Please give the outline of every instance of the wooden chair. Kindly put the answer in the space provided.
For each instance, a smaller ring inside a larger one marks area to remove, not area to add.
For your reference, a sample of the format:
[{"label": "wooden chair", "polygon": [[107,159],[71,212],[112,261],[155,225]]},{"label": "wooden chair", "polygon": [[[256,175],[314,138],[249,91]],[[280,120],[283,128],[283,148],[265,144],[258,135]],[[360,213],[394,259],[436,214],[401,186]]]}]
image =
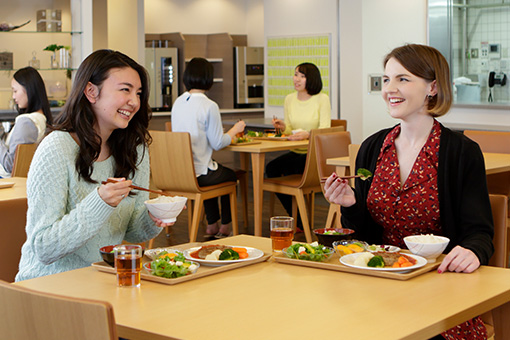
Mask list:
[{"label": "wooden chair", "polygon": [[[293,215],[296,221],[298,209],[302,222],[307,242],[312,242],[311,229],[313,226],[313,216],[314,194],[322,191],[319,178],[317,166],[315,144],[315,135],[343,131],[343,127],[332,127],[334,128],[316,129],[311,130],[310,134],[308,150],[304,173],[302,174],[271,178],[265,178],[263,182],[263,191],[285,194],[293,196]],[[308,205],[305,200],[305,196],[308,196]]]},{"label": "wooden chair", "polygon": [[165,131],[170,132],[172,131],[172,125],[171,121],[167,121],[166,123],[165,121]]},{"label": "wooden chair", "polygon": [[22,340],[27,339],[106,340],[118,340],[113,308],[108,302],[85,299],[74,298],[39,292],[23,287],[0,281],[0,332],[0,339],[15,339]]},{"label": "wooden chair", "polygon": [[[360,146],[359,144],[351,144],[348,146],[349,160],[349,171],[351,175],[355,175],[356,173],[356,159]],[[353,178],[351,181],[351,186],[354,187],[355,180]]]},{"label": "wooden chair", "polygon": [[26,240],[26,233],[25,228],[26,224],[27,204],[27,197],[4,200],[0,200],[0,256],[1,260],[0,271],[0,279],[9,282],[13,282],[18,271],[19,263],[21,255],[21,250],[22,246]]},{"label": "wooden chair", "polygon": [[[351,143],[350,133],[345,131],[332,133],[320,134],[315,135],[315,145],[318,171],[320,178],[329,177],[336,170],[335,166],[326,164],[327,159],[330,158],[348,156],[349,152],[348,147]],[[340,217],[340,207],[338,204],[330,203],[325,228],[334,227],[341,228]],[[324,187],[322,183],[320,187]]]},{"label": "wooden chair", "polygon": [[[504,195],[495,195],[491,194],[490,197],[491,206],[494,223],[494,236],[493,240],[495,251],[489,262],[489,265],[504,268],[508,268],[509,253],[508,226],[508,198]],[[505,325],[500,322],[500,313],[507,313],[501,308],[498,308],[483,314],[482,318],[487,329],[488,337],[498,338],[498,333],[502,327],[507,327],[510,325]]]},{"label": "wooden chair", "polygon": [[16,148],[13,166],[11,174],[12,177],[27,177],[28,171],[34,154],[38,144],[18,144]]},{"label": "wooden chair", "polygon": [[149,147],[152,178],[155,186],[159,189],[173,195],[177,195],[187,197],[189,201],[188,208],[188,214],[193,218],[189,220],[188,226],[190,242],[195,242],[197,237],[199,225],[201,220],[204,200],[215,198],[225,195],[229,195],[232,215],[232,228],[234,236],[238,234],[237,206],[236,191],[237,182],[227,182],[211,186],[199,187],[196,177],[194,167],[190,136],[188,132],[174,132],[150,131],[153,141]]},{"label": "wooden chair", "polygon": [[[510,132],[488,131],[466,130],[463,132],[467,137],[478,143],[482,151],[486,153],[503,153],[510,154]],[[510,197],[510,173],[499,173],[497,174],[493,174],[487,175],[487,179],[488,189],[490,194],[498,194]]]},{"label": "wooden chair", "polygon": [[344,127],[344,131],[347,131],[347,120],[339,119],[331,119],[331,127],[343,126]]}]

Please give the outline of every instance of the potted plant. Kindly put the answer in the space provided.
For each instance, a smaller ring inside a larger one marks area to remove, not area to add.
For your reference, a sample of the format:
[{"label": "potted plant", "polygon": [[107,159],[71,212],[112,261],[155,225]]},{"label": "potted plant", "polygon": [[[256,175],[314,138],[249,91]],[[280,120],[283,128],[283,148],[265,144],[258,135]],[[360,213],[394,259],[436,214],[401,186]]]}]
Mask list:
[{"label": "potted plant", "polygon": [[[66,46],[56,44],[52,44],[47,46],[42,50],[46,51],[50,51],[54,53],[53,54],[51,58],[51,67],[54,68],[59,68],[59,64],[58,60],[56,56],[56,51],[57,51],[63,48],[66,48]],[[69,48],[68,46],[67,49]]]}]

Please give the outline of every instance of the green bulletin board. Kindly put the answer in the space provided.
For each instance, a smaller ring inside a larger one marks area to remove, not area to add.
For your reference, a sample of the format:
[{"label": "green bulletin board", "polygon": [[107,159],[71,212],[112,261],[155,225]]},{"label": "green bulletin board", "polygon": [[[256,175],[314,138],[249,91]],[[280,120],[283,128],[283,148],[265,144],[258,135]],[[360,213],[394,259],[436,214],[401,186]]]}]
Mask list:
[{"label": "green bulletin board", "polygon": [[283,106],[286,95],[294,91],[293,78],[295,68],[299,63],[308,62],[315,64],[319,68],[323,84],[323,93],[330,95],[330,34],[324,35],[299,36],[285,37],[278,37],[268,38],[267,43],[267,49],[268,105],[275,106]]}]

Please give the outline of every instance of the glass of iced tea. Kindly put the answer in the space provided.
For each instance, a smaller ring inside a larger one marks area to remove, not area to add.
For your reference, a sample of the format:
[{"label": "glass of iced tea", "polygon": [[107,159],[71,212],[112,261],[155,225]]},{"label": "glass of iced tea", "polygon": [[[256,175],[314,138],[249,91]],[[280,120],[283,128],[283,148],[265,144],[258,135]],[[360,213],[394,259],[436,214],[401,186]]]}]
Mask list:
[{"label": "glass of iced tea", "polygon": [[141,279],[142,257],[143,254],[141,245],[135,245],[127,244],[125,245],[121,245],[114,247],[115,264],[117,279],[117,283],[119,287],[139,287]]},{"label": "glass of iced tea", "polygon": [[279,252],[283,249],[292,245],[293,235],[294,237],[293,222],[294,218],[287,216],[277,216],[275,217],[271,217],[270,222],[270,234],[272,241],[272,247],[273,251]]}]

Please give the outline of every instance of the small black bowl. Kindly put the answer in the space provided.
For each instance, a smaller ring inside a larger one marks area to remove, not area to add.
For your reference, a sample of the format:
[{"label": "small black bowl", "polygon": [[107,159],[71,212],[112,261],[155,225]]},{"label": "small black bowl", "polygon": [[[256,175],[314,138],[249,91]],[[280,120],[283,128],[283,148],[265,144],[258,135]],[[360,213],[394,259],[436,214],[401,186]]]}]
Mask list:
[{"label": "small black bowl", "polygon": [[[115,267],[115,263],[114,256],[113,248],[118,245],[108,245],[110,246],[105,246],[100,248],[100,253],[104,261],[105,262],[110,265],[110,266]],[[142,249],[142,257],[144,254],[144,249]]]},{"label": "small black bowl", "polygon": [[[355,232],[354,230],[345,228],[322,228],[320,229],[314,229],[313,232],[317,236],[319,244],[324,245],[331,248],[334,241],[347,240],[351,240]],[[328,231],[336,232],[340,234],[323,234]]]}]

